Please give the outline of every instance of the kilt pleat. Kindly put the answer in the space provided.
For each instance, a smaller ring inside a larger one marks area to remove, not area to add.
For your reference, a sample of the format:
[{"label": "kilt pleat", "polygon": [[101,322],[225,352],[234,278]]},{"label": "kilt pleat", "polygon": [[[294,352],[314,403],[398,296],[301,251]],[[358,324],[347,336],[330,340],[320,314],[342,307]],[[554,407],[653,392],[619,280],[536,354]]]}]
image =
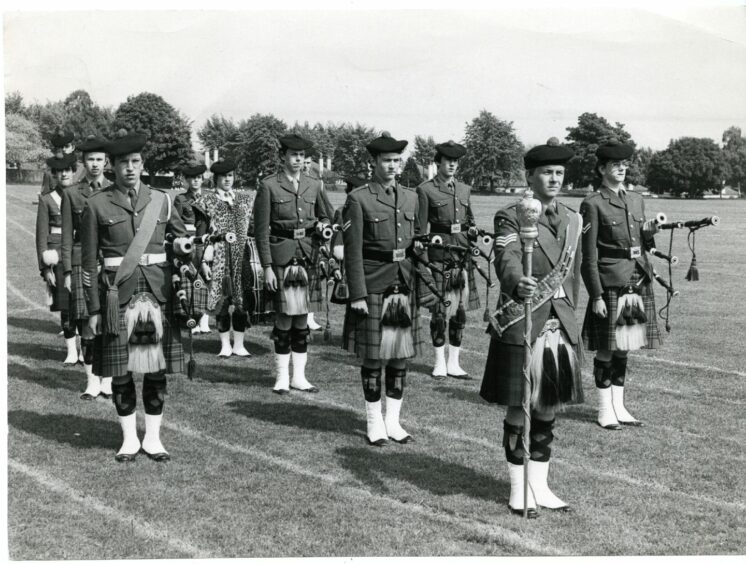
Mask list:
[{"label": "kilt pleat", "polygon": [[[476,274],[473,267],[469,267],[471,262],[467,267],[469,290],[468,303],[464,305],[466,311],[472,311],[480,309],[480,301],[475,278]],[[443,276],[437,272],[433,271],[433,278],[436,289],[440,292],[443,287]],[[444,266],[442,262],[433,261],[432,264],[440,270],[442,271]],[[429,308],[431,312],[434,312],[436,306],[434,305]]]},{"label": "kilt pleat", "polygon": [[[582,334],[584,346],[589,350],[607,350],[612,351],[616,350],[616,315],[618,300],[618,288],[605,288],[602,296],[608,311],[606,318],[602,318],[594,314],[592,308],[592,301],[589,301],[584,320]],[[647,345],[642,348],[657,349],[662,345],[662,339],[657,322],[657,313],[652,285],[648,279],[640,287],[644,310],[647,319],[646,328]],[[635,270],[628,284],[636,284],[645,275]]]},{"label": "kilt pleat", "polygon": [[82,266],[73,264],[71,274],[70,312],[70,318],[72,322],[86,320],[89,318],[85,295],[85,290],[83,284],[83,271]]},{"label": "kilt pleat", "polygon": [[[112,377],[123,376],[127,375],[128,353],[128,339],[124,312],[127,306],[120,308],[118,335],[100,335],[95,339],[94,373],[104,377]],[[163,323],[163,337],[161,343],[166,364],[166,373],[170,374],[183,373],[185,368],[184,356],[179,326],[174,321],[174,311],[173,304],[160,304]],[[145,292],[151,293],[150,288],[140,269],[136,269],[137,282],[136,293]],[[106,304],[105,292],[100,303]]]},{"label": "kilt pleat", "polygon": [[[342,348],[355,354],[362,359],[380,360],[381,326],[382,309],[384,298],[382,293],[367,295],[368,315],[362,315],[355,312],[347,304],[344,322]],[[411,298],[410,303],[410,314],[412,321],[412,338],[414,345],[415,355],[421,354],[425,340],[429,335],[424,318],[418,314],[417,307]]]}]

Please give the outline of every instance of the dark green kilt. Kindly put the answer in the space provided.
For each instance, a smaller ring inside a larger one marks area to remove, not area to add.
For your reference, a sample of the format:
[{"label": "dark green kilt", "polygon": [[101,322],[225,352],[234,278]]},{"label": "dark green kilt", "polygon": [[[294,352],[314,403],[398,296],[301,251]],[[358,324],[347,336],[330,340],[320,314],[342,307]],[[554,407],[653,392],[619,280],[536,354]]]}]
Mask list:
[{"label": "dark green kilt", "polygon": [[[307,273],[308,279],[308,312],[320,312],[323,308],[322,279],[318,267],[318,260],[316,260],[316,251],[312,257],[306,263],[304,267]],[[284,314],[287,310],[287,304],[284,291],[282,289],[285,271],[285,267],[273,265],[272,267],[276,277],[278,290],[275,293],[265,289],[266,295],[265,300],[272,303],[275,312]]]},{"label": "dark green kilt", "polygon": [[85,296],[85,290],[83,284],[83,270],[81,265],[73,265],[71,275],[70,311],[70,318],[71,322],[88,320],[89,316]]},{"label": "dark green kilt", "polygon": [[[102,335],[96,338],[93,370],[95,374],[105,377],[125,376],[127,372],[128,358],[128,339],[124,312],[126,307],[120,308],[119,323],[119,332],[117,336],[107,335]],[[163,338],[161,343],[166,364],[166,374],[184,373],[185,365],[180,331],[178,323],[174,323],[174,309],[173,304],[160,304],[163,323]],[[136,269],[133,276],[137,276],[137,286],[136,293],[151,291],[146,279],[141,273],[140,269]],[[105,290],[101,297],[101,304],[106,304]]]},{"label": "dark green kilt", "polygon": [[[470,269],[468,264],[467,269],[468,274],[469,294],[468,303],[464,304],[465,310],[468,311],[472,311],[480,309],[480,302],[476,282],[476,273],[472,266]],[[433,277],[436,289],[441,292],[443,288],[443,277],[437,272],[433,271]],[[433,261],[431,264],[442,271],[443,269],[443,263]],[[435,313],[436,304],[429,308],[431,313]]]}]

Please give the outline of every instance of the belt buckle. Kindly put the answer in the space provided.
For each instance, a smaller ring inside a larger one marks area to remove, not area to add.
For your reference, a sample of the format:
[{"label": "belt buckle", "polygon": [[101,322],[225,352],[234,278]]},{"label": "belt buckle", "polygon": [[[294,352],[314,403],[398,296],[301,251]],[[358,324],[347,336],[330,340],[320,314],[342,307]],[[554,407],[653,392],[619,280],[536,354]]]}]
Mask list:
[{"label": "belt buckle", "polygon": [[450,229],[450,233],[453,234],[461,233],[461,224],[459,223],[454,223],[456,224],[451,224]]},{"label": "belt buckle", "polygon": [[142,254],[144,255],[141,255],[138,261],[138,264],[141,266],[146,266],[149,264],[148,255],[146,254]]},{"label": "belt buckle", "polygon": [[630,247],[629,251],[630,253],[630,258],[633,259],[641,257],[642,255],[640,246],[636,246],[634,247]]},{"label": "belt buckle", "polygon": [[293,239],[301,239],[305,238],[306,234],[306,232],[305,228],[298,228],[293,230]]},{"label": "belt buckle", "polygon": [[405,254],[406,250],[404,249],[394,249],[392,252],[392,262],[400,262],[404,260],[405,258]]}]

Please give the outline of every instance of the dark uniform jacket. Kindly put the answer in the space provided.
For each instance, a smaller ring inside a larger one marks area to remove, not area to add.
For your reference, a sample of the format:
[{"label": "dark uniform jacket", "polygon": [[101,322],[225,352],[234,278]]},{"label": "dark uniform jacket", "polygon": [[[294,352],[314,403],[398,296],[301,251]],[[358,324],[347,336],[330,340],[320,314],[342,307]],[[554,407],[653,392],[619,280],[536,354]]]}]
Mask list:
[{"label": "dark uniform jacket", "polygon": [[[637,265],[652,279],[652,269],[645,250],[655,247],[654,237],[643,236],[642,229],[645,218],[644,202],[641,194],[626,191],[624,201],[609,188],[602,186],[598,191],[586,197],[579,208],[584,221],[583,234],[583,249],[582,276],[591,300],[601,296],[605,288],[620,287],[628,283]],[[632,247],[641,247],[642,252],[638,258],[629,258],[628,250]],[[626,257],[618,256],[626,253]]]},{"label": "dark uniform jacket", "polygon": [[286,232],[302,228],[310,230],[320,221],[328,224],[331,219],[325,212],[320,192],[320,182],[301,172],[299,179],[298,193],[283,170],[264,179],[257,192],[253,212],[253,225],[257,248],[262,266],[286,266],[294,258],[312,259],[315,243],[310,235],[300,239],[287,238],[276,235],[281,232]]},{"label": "dark uniform jacket", "polygon": [[397,185],[389,196],[381,184],[372,180],[368,184],[350,191],[343,209],[343,231],[345,266],[351,301],[364,298],[369,294],[383,293],[394,284],[403,283],[410,291],[414,291],[414,266],[409,258],[399,262],[387,262],[364,257],[365,251],[391,251],[395,249],[407,249],[411,246],[413,237],[420,232],[416,221],[418,210],[418,199],[414,192]]},{"label": "dark uniform jacket", "polygon": [[[188,231],[193,234],[203,234],[207,232],[207,226],[202,224],[207,222],[204,210],[196,203],[197,198],[203,194],[196,195],[192,190],[188,190],[176,196],[174,200],[174,204]],[[202,233],[199,233],[201,229]]]},{"label": "dark uniform jacket", "polygon": [[[494,220],[495,238],[495,268],[501,287],[501,298],[500,305],[509,299],[515,299],[518,284],[523,275],[522,259],[523,255],[516,209],[516,203],[497,212]],[[573,266],[563,285],[565,296],[560,298],[553,297],[532,312],[532,342],[536,339],[553,310],[556,316],[560,321],[572,344],[579,344],[580,331],[574,313],[578,303],[580,283],[580,249],[577,249]],[[562,253],[565,243],[566,229],[577,212],[557,201],[557,209],[561,222],[556,232],[550,226],[544,213],[541,214],[538,226],[539,235],[532,254],[532,276],[540,280],[554,268]],[[500,338],[503,343],[515,345],[523,344],[524,322],[519,322],[506,329]]]},{"label": "dark uniform jacket", "polygon": [[36,226],[36,243],[38,263],[40,272],[47,268],[43,261],[43,251],[54,249],[60,254],[62,237],[61,235],[62,223],[61,209],[63,190],[59,188],[54,190],[40,195],[37,213]]},{"label": "dark uniform jacket", "polygon": [[[65,274],[71,273],[73,266],[80,266],[82,262],[82,252],[80,240],[80,229],[83,212],[87,204],[88,198],[95,192],[90,183],[84,178],[81,182],[64,190],[62,205],[62,241],[61,248],[63,269]],[[111,182],[104,177],[98,190],[110,186]]]},{"label": "dark uniform jacket", "polygon": [[[440,234],[445,244],[450,244],[468,247],[467,231],[468,227],[476,225],[470,203],[470,186],[454,180],[455,186],[455,192],[438,176],[423,183],[416,190],[419,200],[418,224],[421,233],[427,233],[430,224],[429,232]],[[429,260],[436,261],[442,261],[445,250],[429,249]],[[455,224],[461,225],[462,232],[451,235],[451,226]]]},{"label": "dark uniform jacket", "polygon": [[[98,256],[100,251],[103,258],[124,256],[139,228],[146,207],[151,201],[151,188],[141,182],[134,211],[127,195],[115,185],[105,188],[91,196],[83,214],[81,230],[82,258],[84,281],[89,280],[91,285],[86,288],[86,299],[89,313],[93,315],[100,311],[100,291],[97,273]],[[144,253],[151,254],[165,253],[164,244],[166,233],[170,233],[177,237],[184,237],[188,234],[176,208],[165,201],[160,211],[156,227]],[[168,264],[137,265],[148,282],[152,292],[159,302],[164,303],[170,295],[171,281],[171,268]],[[137,277],[135,273],[119,287],[119,298],[120,306],[125,305],[132,297],[136,288]],[[102,269],[111,283],[114,279],[115,269]]]},{"label": "dark uniform jacket", "polygon": [[[56,180],[50,170],[46,170],[44,173],[41,188],[41,194],[45,194],[50,192],[56,184]],[[73,174],[73,185],[77,184],[84,180],[85,180],[86,171],[82,163],[78,161],[77,164],[76,170]]]}]

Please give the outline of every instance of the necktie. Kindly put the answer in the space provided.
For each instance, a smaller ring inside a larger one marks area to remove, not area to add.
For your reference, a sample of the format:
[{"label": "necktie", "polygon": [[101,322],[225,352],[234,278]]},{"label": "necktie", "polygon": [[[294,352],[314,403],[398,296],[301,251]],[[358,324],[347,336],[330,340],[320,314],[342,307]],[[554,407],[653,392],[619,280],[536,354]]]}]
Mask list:
[{"label": "necktie", "polygon": [[297,194],[299,187],[298,179],[294,178],[293,177],[292,181],[294,189]]},{"label": "necktie", "polygon": [[557,232],[561,222],[560,218],[554,206],[548,206],[545,212],[546,217],[549,224],[555,232]]},{"label": "necktie", "polygon": [[137,201],[137,191],[133,188],[128,189],[128,193],[133,211],[136,207]]}]

